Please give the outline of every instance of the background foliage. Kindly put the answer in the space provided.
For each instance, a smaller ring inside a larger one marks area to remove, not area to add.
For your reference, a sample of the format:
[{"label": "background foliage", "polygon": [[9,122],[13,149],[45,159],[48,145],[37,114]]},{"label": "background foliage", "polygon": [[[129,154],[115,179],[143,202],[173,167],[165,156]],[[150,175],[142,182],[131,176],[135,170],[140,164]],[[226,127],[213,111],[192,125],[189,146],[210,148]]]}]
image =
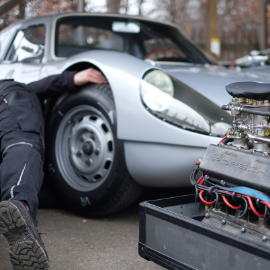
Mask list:
[{"label": "background foliage", "polygon": [[[185,31],[188,36],[197,44],[203,48],[206,48],[208,29],[207,25],[208,15],[208,6],[211,0],[85,0],[83,4],[85,11],[92,12],[117,12],[123,14],[132,14],[145,16],[176,24]],[[270,5],[266,5],[266,10],[263,15],[261,7],[266,0],[217,0],[217,5],[216,9],[217,15],[217,26],[218,36],[221,40],[222,47],[220,60],[232,60],[247,54],[252,50],[261,48],[259,42],[261,21],[264,15],[266,19],[266,42],[265,47],[270,47]],[[8,12],[2,15],[0,21],[0,29],[18,20],[51,13],[56,13],[70,11],[78,11],[79,0],[68,0],[64,1],[60,0],[47,1],[43,0],[31,0],[29,1],[22,1]],[[6,1],[0,0],[0,4]]]}]

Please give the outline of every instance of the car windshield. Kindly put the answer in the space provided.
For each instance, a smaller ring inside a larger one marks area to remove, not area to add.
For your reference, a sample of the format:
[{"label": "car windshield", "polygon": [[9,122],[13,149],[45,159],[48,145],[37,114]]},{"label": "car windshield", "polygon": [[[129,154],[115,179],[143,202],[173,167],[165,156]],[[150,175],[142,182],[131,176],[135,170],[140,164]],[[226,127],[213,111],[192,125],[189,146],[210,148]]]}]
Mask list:
[{"label": "car windshield", "polygon": [[190,41],[176,28],[165,24],[143,20],[139,20],[131,18],[124,18],[88,16],[68,16],[57,19],[55,35],[55,57],[69,57],[78,53],[93,49],[112,50],[127,53],[142,59],[151,59],[155,61],[178,62],[202,64],[216,64],[214,60],[199,49]]}]

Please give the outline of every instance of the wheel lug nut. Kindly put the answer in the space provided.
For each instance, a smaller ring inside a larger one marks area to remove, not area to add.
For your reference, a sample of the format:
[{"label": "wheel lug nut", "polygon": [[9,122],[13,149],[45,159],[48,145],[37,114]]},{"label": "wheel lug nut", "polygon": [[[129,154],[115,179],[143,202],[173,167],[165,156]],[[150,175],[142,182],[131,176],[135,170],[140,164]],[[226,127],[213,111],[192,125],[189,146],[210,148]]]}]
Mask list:
[{"label": "wheel lug nut", "polygon": [[100,149],[98,147],[95,151],[96,155],[98,155],[100,151]]},{"label": "wheel lug nut", "polygon": [[79,138],[80,140],[81,141],[83,142],[84,140],[84,136],[82,135],[81,134]]},{"label": "wheel lug nut", "polygon": [[81,151],[78,151],[77,154],[78,157],[81,157],[82,154]]},{"label": "wheel lug nut", "polygon": [[86,162],[86,164],[90,166],[92,163],[92,159],[88,159],[84,162]]}]

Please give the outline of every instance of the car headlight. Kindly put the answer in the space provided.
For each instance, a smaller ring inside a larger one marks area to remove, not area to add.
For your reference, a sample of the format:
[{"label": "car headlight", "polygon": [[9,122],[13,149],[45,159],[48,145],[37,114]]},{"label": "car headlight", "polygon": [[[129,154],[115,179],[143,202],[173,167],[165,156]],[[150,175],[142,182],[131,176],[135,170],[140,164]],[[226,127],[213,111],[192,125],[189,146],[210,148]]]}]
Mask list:
[{"label": "car headlight", "polygon": [[149,113],[150,113],[161,120],[189,131],[200,133],[207,135],[223,136],[226,131],[231,124],[231,116],[211,101],[186,84],[174,77],[160,70],[152,69],[146,72],[142,79],[141,86],[141,99]]},{"label": "car headlight", "polygon": [[142,99],[145,104],[149,108],[154,111],[160,112],[168,108],[171,103],[173,99],[174,93],[174,85],[171,77],[164,72],[160,70],[153,70],[145,75],[142,81],[141,89],[141,93]]}]

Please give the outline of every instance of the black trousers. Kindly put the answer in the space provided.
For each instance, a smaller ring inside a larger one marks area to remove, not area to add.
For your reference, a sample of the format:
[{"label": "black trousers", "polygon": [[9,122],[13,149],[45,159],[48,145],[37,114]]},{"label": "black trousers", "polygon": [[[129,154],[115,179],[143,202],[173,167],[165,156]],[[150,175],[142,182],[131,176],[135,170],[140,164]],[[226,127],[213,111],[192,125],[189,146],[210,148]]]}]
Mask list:
[{"label": "black trousers", "polygon": [[0,136],[2,161],[0,165],[0,184],[2,200],[25,200],[29,205],[31,214],[35,219],[38,207],[38,194],[42,185],[43,177],[44,145],[44,126],[40,103],[36,95],[24,89],[19,84],[11,87],[7,90],[0,91]]}]

